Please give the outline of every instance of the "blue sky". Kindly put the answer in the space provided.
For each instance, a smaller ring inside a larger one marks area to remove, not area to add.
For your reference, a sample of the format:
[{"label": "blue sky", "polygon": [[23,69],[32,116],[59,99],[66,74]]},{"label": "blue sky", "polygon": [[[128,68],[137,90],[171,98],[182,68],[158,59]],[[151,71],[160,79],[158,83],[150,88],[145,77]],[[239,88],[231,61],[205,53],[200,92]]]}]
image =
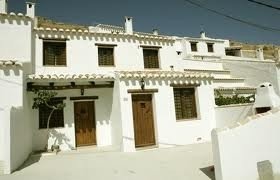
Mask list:
[{"label": "blue sky", "polygon": [[[276,44],[280,45],[280,31],[276,32],[267,31],[246,25],[212,13],[203,9],[194,6],[188,3],[184,0],[37,0],[36,9],[36,15],[50,18],[59,21],[71,23],[91,25],[98,23],[102,23],[123,26],[124,20],[124,16],[129,16],[133,17],[133,21],[134,29],[138,31],[151,32],[153,28],[157,28],[161,34],[184,36],[198,37],[202,27],[208,37],[229,39],[252,43],[261,43]],[[238,18],[265,26],[276,28],[280,29],[280,11],[255,4],[246,0],[192,0],[202,4],[207,7]],[[25,12],[25,0],[9,0],[9,12]],[[280,7],[280,0],[258,0],[275,6]]]}]

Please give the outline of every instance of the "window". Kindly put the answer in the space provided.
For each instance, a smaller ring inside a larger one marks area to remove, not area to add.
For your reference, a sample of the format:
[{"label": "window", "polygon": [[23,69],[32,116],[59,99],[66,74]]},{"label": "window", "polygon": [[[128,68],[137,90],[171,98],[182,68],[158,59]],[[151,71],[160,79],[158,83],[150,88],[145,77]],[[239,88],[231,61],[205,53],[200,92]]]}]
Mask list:
[{"label": "window", "polygon": [[208,52],[214,52],[213,43],[207,43]]},{"label": "window", "polygon": [[173,89],[174,93],[174,99],[176,115],[176,119],[179,120],[195,118],[197,117],[197,113],[195,99],[195,89],[193,88],[175,88]]},{"label": "window", "polygon": [[[64,116],[63,109],[59,110],[55,110],[53,113],[49,123],[49,128],[64,127]],[[44,106],[39,107],[39,129],[42,129],[47,128],[47,123],[49,115],[52,110],[52,109],[44,105]],[[50,103],[49,101],[49,105],[55,105],[53,104],[63,103],[63,100],[59,99],[52,99]]]},{"label": "window", "polygon": [[57,42],[48,41],[44,41],[43,44],[43,65],[59,66],[60,65],[65,66],[66,64],[66,43],[65,41]]},{"label": "window", "polygon": [[191,46],[191,51],[193,52],[197,52],[197,42],[190,42]]},{"label": "window", "polygon": [[98,62],[99,66],[114,66],[114,47],[98,47]]},{"label": "window", "polygon": [[158,50],[159,49],[143,49],[144,63],[144,68],[159,68]]}]

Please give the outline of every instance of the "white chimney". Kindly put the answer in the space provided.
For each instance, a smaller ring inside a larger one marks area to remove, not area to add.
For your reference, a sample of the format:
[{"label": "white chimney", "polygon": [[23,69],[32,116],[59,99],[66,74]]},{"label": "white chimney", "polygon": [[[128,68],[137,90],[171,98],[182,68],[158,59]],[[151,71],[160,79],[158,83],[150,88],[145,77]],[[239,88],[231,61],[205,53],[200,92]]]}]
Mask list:
[{"label": "white chimney", "polygon": [[263,47],[258,47],[256,50],[256,57],[260,60],[264,60]]},{"label": "white chimney", "polygon": [[255,97],[255,101],[253,107],[256,111],[257,113],[261,113],[280,106],[280,98],[275,92],[273,87],[271,83],[267,82],[260,84],[257,89],[257,91]]},{"label": "white chimney", "polygon": [[0,0],[0,14],[7,14],[8,8],[8,0]]},{"label": "white chimney", "polygon": [[158,29],[153,29],[153,35],[158,35],[159,33]]},{"label": "white chimney", "polygon": [[35,18],[35,3],[33,2],[26,2],[26,15],[32,18]]},{"label": "white chimney", "polygon": [[125,20],[125,33],[129,34],[133,34],[133,28],[132,17],[127,17],[126,15]]},{"label": "white chimney", "polygon": [[206,37],[206,33],[203,31],[201,31],[200,34],[200,38],[205,39]]}]

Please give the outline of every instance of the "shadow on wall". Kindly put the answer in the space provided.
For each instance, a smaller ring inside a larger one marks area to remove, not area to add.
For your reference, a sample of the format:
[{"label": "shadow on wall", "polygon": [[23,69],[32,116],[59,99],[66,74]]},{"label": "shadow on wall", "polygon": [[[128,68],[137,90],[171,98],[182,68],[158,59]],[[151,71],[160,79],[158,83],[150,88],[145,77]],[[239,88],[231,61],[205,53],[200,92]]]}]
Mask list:
[{"label": "shadow on wall", "polygon": [[65,133],[58,132],[58,131],[54,129],[50,129],[50,137],[48,137],[54,139],[54,141],[53,145],[57,145],[61,146],[62,144],[66,144],[69,148],[70,149],[74,149],[75,147],[74,148],[70,142],[70,140],[65,134]]}]

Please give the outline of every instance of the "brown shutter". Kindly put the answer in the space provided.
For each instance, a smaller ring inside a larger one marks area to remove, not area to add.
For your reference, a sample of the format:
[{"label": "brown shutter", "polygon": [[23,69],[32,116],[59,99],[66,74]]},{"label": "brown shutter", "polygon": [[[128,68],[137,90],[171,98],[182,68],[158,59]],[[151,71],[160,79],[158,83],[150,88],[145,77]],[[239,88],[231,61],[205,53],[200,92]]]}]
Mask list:
[{"label": "brown shutter", "polygon": [[112,48],[102,47],[98,47],[98,64],[102,66],[102,65],[105,66],[113,66],[114,64],[114,54],[113,56],[114,49]]},{"label": "brown shutter", "polygon": [[188,119],[197,117],[196,107],[195,98],[195,93],[194,88],[174,88],[174,99],[176,115],[176,119]]},{"label": "brown shutter", "polygon": [[43,44],[44,54],[43,65],[54,65],[52,66],[59,65],[66,65],[66,42],[44,42]]},{"label": "brown shutter", "polygon": [[159,68],[158,52],[158,50],[152,49],[143,49],[144,63],[144,68]]}]

